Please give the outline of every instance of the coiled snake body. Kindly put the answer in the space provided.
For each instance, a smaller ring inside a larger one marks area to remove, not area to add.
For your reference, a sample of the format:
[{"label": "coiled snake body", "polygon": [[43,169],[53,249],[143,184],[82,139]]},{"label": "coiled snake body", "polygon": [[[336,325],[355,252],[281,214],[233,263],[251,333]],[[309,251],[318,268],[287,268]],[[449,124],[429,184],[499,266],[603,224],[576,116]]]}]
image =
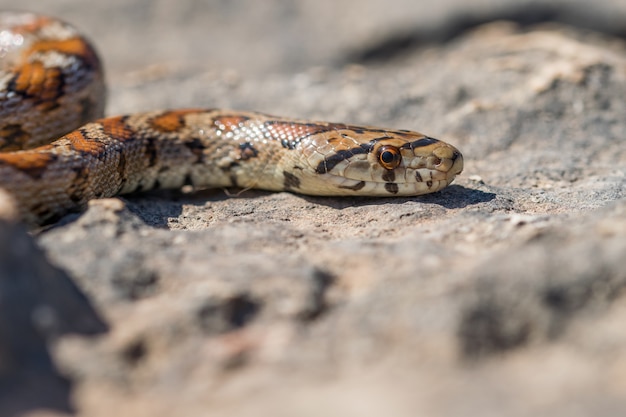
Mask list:
[{"label": "coiled snake body", "polygon": [[[463,159],[459,151],[451,145],[415,132],[331,123],[287,119],[257,113],[222,110],[192,109],[160,111],[97,119],[102,116],[104,105],[103,77],[95,50],[71,26],[51,18],[25,13],[1,13],[0,21],[0,150],[0,187],[8,191],[16,201],[22,220],[31,224],[49,223],[70,211],[82,209],[89,200],[158,187],[175,188],[188,184],[198,187],[241,187],[329,196],[342,195],[389,196],[416,195],[437,191],[451,183],[463,167]],[[59,138],[53,142],[46,145],[48,138]]]}]

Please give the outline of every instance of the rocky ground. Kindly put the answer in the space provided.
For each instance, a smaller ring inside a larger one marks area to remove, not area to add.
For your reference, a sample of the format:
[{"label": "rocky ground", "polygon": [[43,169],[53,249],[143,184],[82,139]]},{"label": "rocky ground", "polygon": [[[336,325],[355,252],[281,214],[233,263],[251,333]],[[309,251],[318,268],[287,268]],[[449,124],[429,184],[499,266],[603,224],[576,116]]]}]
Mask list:
[{"label": "rocky ground", "polygon": [[430,196],[391,199],[320,198],[252,191],[236,195],[219,190],[150,193],[94,202],[84,214],[69,216],[53,228],[32,234],[10,222],[0,223],[0,415],[160,416],[345,415],[374,416],[526,416],[618,416],[626,414],[626,212],[626,33],[626,6],[619,1],[577,2],[465,2],[446,0],[434,6],[407,0],[264,2],[125,1],[93,2],[67,0],[48,5],[25,0],[22,7],[59,15],[83,28],[97,44],[110,72],[109,114],[172,107],[229,107],[306,118],[387,126],[421,131],[454,144],[465,154],[465,171],[451,187]]}]

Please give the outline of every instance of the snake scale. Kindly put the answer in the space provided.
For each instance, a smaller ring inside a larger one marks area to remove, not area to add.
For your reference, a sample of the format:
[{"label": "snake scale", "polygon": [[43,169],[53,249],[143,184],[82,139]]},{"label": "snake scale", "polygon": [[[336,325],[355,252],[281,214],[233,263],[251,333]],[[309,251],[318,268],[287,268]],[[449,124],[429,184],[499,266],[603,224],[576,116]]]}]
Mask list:
[{"label": "snake scale", "polygon": [[255,188],[324,196],[409,196],[435,192],[450,184],[463,167],[462,154],[451,145],[416,132],[282,118],[258,113],[213,109],[189,109],[158,111],[103,118],[105,87],[100,61],[93,47],[71,26],[53,18],[27,13],[0,13],[0,186],[15,199],[22,221],[32,225],[50,223],[69,212],[83,209],[89,200],[155,188],[177,188],[182,186]]}]

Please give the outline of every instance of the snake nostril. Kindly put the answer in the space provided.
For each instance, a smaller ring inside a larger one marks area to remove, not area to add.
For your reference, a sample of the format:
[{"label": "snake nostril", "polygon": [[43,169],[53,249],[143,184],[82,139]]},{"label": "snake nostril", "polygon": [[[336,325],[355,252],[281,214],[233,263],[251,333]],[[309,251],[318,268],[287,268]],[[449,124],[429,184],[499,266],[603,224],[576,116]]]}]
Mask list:
[{"label": "snake nostril", "polygon": [[433,160],[433,164],[436,165],[440,165],[442,161],[441,158],[435,157]]}]

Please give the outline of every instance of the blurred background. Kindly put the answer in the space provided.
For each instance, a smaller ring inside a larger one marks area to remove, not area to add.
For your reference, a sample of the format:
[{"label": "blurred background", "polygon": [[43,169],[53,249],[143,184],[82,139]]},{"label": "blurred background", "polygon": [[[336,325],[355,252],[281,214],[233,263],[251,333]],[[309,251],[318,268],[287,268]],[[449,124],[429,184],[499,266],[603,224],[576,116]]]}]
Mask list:
[{"label": "blurred background", "polygon": [[[420,0],[193,0],[59,0],[55,1],[21,0],[17,8],[54,15],[72,23],[88,34],[103,55],[110,78],[126,71],[139,70],[146,66],[179,64],[187,68],[196,66],[218,70],[232,70],[244,75],[297,72],[313,66],[335,66],[350,62],[368,63],[400,56],[403,48],[445,41],[474,26],[494,20],[509,19],[525,25],[549,21],[560,21],[582,28],[605,32],[626,37],[626,0],[577,0],[545,1],[517,0],[442,0],[435,2]],[[0,9],[16,9],[16,1],[1,0]]]}]

